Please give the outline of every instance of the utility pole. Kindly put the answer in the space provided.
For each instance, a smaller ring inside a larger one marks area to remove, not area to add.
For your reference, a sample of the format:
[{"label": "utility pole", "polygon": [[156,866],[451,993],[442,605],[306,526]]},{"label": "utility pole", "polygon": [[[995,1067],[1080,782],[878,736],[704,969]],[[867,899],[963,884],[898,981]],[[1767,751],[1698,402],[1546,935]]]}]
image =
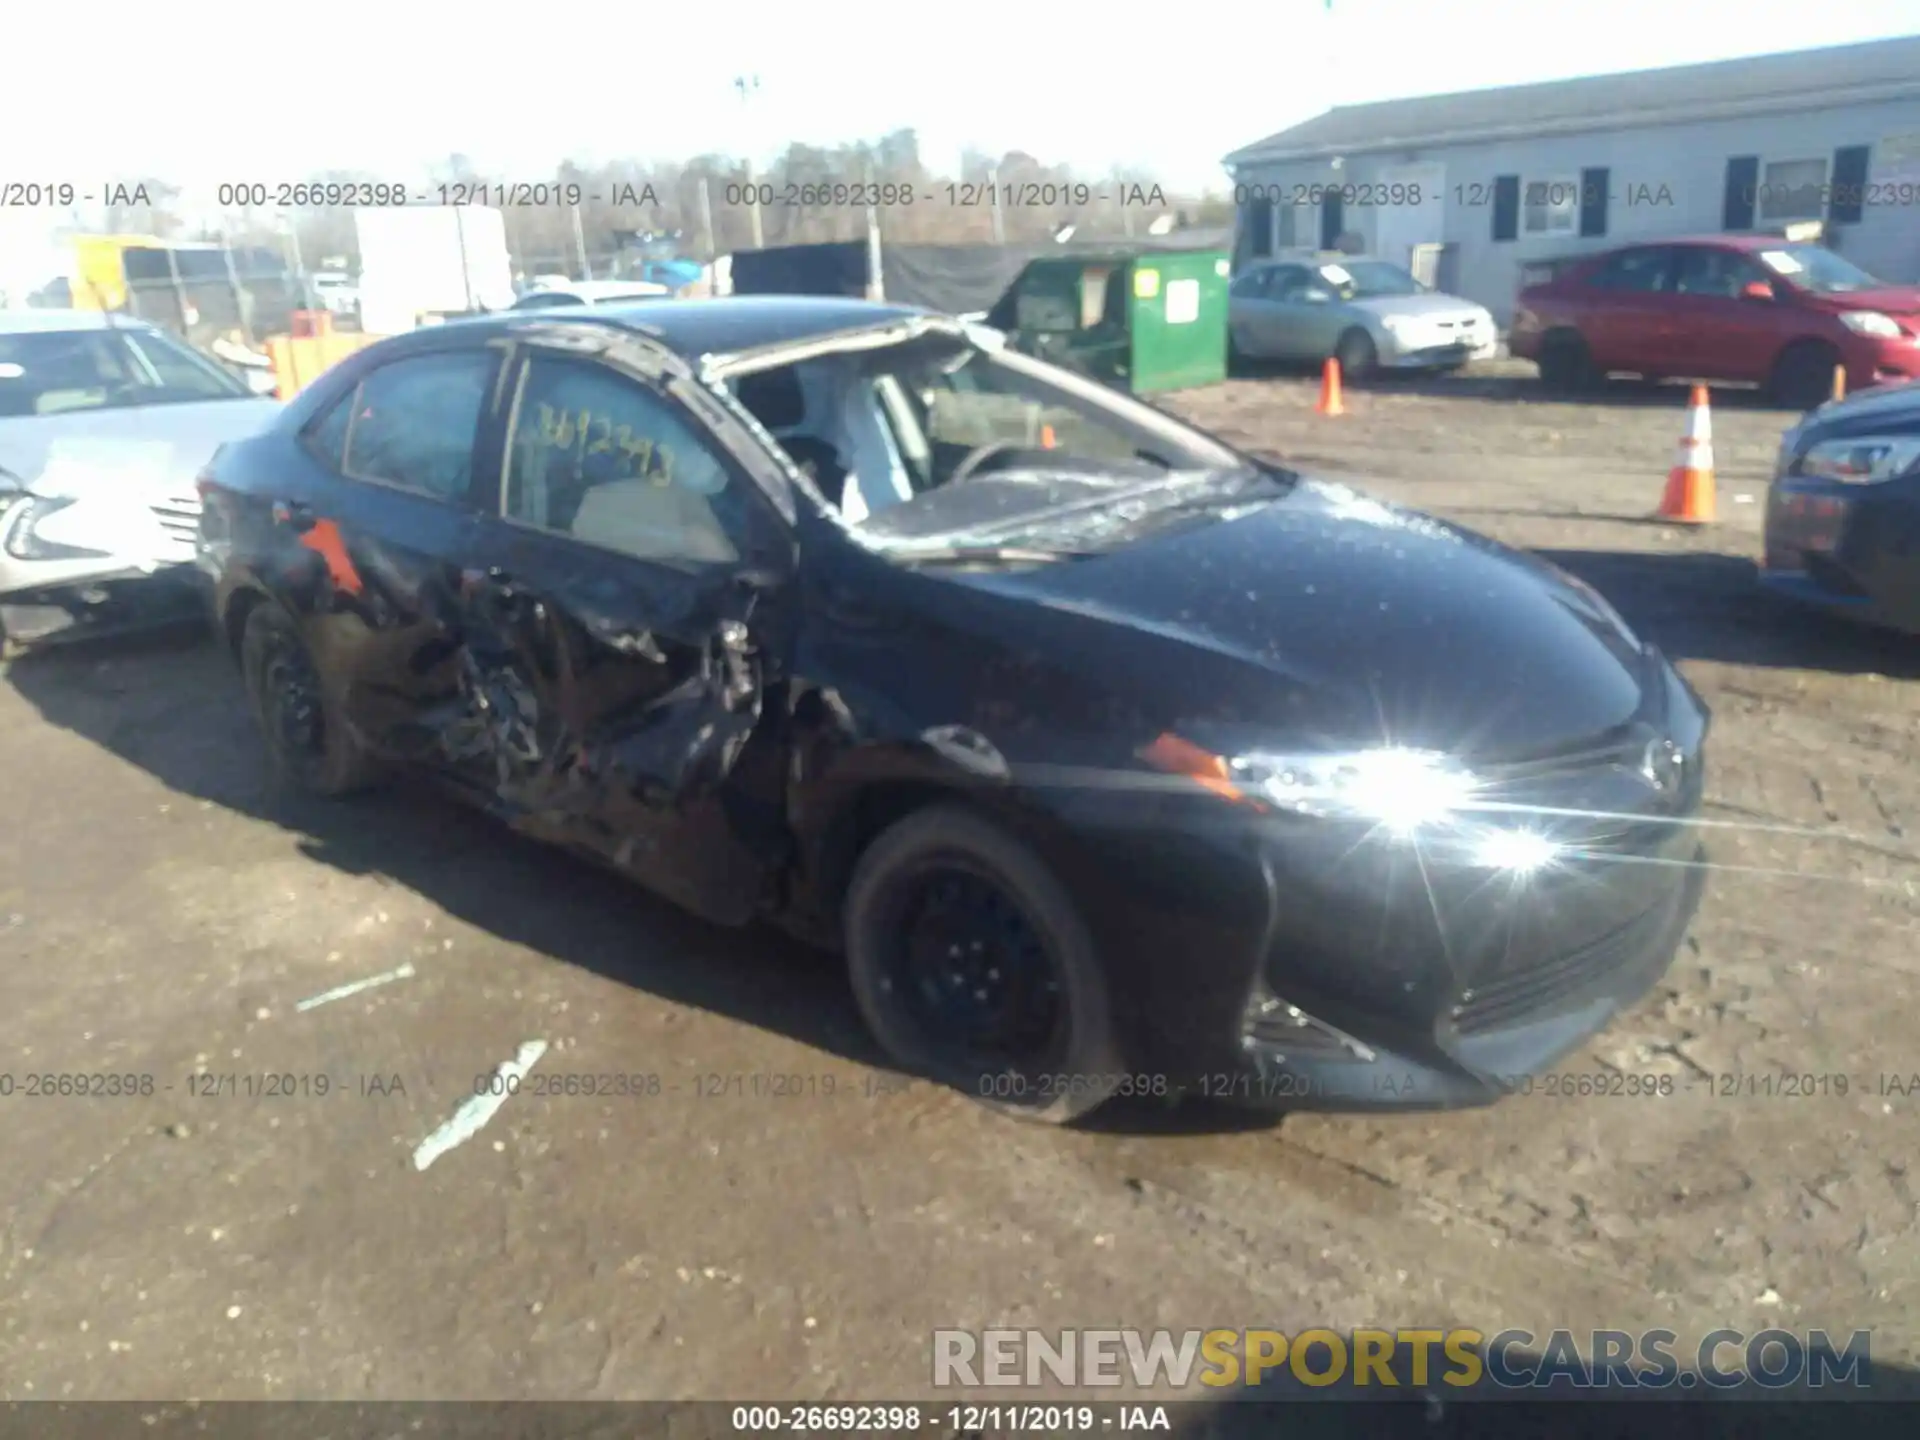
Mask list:
[{"label": "utility pole", "polygon": [[571,220],[573,237],[583,280],[592,280],[593,276],[584,238],[584,231],[580,207],[576,204],[571,207]]},{"label": "utility pole", "polygon": [[715,231],[711,207],[709,182],[706,176],[702,175],[698,183],[699,206],[704,236],[706,254],[710,263],[718,258],[717,239]]},{"label": "utility pole", "polygon": [[[745,126],[746,169],[751,225],[752,244],[755,249],[764,248],[764,240],[761,208],[758,195],[756,171],[752,153],[754,141],[753,128],[750,121]],[[760,78],[756,75],[736,77],[733,83],[742,100],[743,116],[750,114],[750,102],[760,88]]]}]

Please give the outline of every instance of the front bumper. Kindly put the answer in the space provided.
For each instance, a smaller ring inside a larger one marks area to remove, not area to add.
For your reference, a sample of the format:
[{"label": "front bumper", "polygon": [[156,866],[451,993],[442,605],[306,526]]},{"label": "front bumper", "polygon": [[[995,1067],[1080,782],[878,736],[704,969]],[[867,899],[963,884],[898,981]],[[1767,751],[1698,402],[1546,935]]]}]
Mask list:
[{"label": "front bumper", "polygon": [[[0,512],[0,598],[13,603],[26,594],[74,590],[143,575],[153,575],[194,562],[200,509],[198,496],[164,497],[149,504],[109,492],[84,496],[43,515],[37,515],[31,495]],[[60,548],[47,555],[35,555],[26,533],[30,526],[41,543]]]},{"label": "front bumper", "polygon": [[1449,1108],[1494,1102],[1589,1038],[1648,990],[1666,970],[1702,896],[1704,858],[1697,835],[1707,714],[1677,675],[1667,669],[1676,715],[1662,732],[1683,754],[1682,778],[1660,795],[1626,763],[1582,767],[1501,793],[1545,813],[1498,816],[1560,843],[1561,859],[1530,877],[1490,869],[1445,846],[1420,846],[1344,822],[1244,818],[1239,808],[1212,800],[1211,821],[1162,809],[1106,833],[1093,863],[1073,879],[1106,956],[1132,1072],[1165,1077],[1172,1090],[1277,1109]]},{"label": "front bumper", "polygon": [[1389,370],[1424,370],[1458,367],[1471,361],[1495,358],[1498,352],[1497,333],[1489,326],[1458,339],[1444,339],[1436,337],[1402,337],[1387,335],[1377,346],[1379,367]]},{"label": "front bumper", "polygon": [[1802,476],[1784,476],[1775,481],[1768,494],[1760,584],[1777,595],[1870,625],[1920,634],[1920,477],[1909,476],[1873,485],[1851,485]]},{"label": "front bumper", "polygon": [[1856,335],[1846,350],[1847,388],[1852,392],[1877,384],[1920,378],[1920,341]]}]

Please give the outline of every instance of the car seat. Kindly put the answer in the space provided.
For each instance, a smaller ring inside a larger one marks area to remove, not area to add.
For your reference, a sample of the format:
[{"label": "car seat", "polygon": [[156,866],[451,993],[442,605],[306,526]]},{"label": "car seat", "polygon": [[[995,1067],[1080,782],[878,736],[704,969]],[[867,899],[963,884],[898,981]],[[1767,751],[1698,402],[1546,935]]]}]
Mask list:
[{"label": "car seat", "polygon": [[797,466],[805,470],[828,503],[838,507],[842,504],[849,467],[836,446],[815,436],[802,433],[789,433],[806,421],[807,409],[803,387],[796,368],[788,366],[744,376],[736,384],[735,397],[777,440]]}]

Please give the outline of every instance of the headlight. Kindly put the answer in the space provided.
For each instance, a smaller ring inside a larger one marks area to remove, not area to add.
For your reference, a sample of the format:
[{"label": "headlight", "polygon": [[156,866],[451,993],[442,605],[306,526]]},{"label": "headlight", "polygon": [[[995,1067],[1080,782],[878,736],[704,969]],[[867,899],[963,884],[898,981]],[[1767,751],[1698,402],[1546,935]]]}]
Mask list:
[{"label": "headlight", "polygon": [[1388,333],[1398,338],[1413,326],[1410,318],[1396,315],[1386,315],[1379,318],[1381,325]]},{"label": "headlight", "polygon": [[45,540],[37,535],[37,526],[41,521],[75,503],[74,499],[28,496],[6,510],[6,551],[15,558],[25,560],[54,560],[100,558],[110,553]]},{"label": "headlight", "polygon": [[1845,483],[1868,484],[1884,482],[1912,472],[1920,465],[1920,437],[1862,437],[1822,442],[1811,447],[1800,462],[1801,474]]},{"label": "headlight", "polygon": [[1293,755],[1253,752],[1228,761],[1229,773],[1241,788],[1256,794],[1280,808],[1300,815],[1364,819],[1405,835],[1450,816],[1470,802],[1479,788],[1473,777],[1438,753],[1385,748],[1337,755]]},{"label": "headlight", "polygon": [[1431,842],[1485,868],[1525,877],[1552,864],[1562,852],[1559,842],[1528,829],[1474,822],[1473,810],[1503,807],[1483,805],[1484,783],[1445,755],[1395,746],[1332,754],[1251,751],[1228,760],[1173,734],[1164,734],[1138,753],[1159,770],[1182,776],[1221,797],[1309,817],[1362,821],[1398,841]]},{"label": "headlight", "polygon": [[1899,338],[1902,332],[1898,324],[1888,316],[1880,312],[1864,311],[1840,312],[1838,317],[1845,326],[1857,333],[1880,338]]}]

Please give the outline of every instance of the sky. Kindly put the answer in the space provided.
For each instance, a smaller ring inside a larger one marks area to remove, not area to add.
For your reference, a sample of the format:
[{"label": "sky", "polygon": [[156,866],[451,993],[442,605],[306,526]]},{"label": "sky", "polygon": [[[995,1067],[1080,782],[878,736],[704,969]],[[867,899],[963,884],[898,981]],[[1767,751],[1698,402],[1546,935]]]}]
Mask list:
[{"label": "sky", "polygon": [[[88,50],[63,6],[17,4],[6,21],[9,54],[60,60],[8,65],[0,132],[0,180],[99,182],[154,174],[186,187],[190,204],[224,180],[273,184],[336,168],[414,183],[455,150],[498,178],[540,180],[562,159],[673,158],[710,150],[769,159],[792,140],[831,145],[913,126],[931,167],[951,170],[964,148],[1018,149],[1095,174],[1118,164],[1145,167],[1182,191],[1227,184],[1218,161],[1229,151],[1338,105],[1718,59],[1909,34],[1920,28],[1917,0],[1853,0],[1833,11],[1803,0],[1447,0],[1222,0],[1192,9],[1150,1],[1102,6],[991,0],[941,6],[842,0],[800,6],[743,0],[710,9],[687,0],[670,10],[646,0],[577,0],[549,9],[334,0],[322,6],[213,4],[192,12],[139,0],[91,0],[83,33],[102,38]],[[759,92],[744,105],[732,84],[743,73],[759,76]]]}]

